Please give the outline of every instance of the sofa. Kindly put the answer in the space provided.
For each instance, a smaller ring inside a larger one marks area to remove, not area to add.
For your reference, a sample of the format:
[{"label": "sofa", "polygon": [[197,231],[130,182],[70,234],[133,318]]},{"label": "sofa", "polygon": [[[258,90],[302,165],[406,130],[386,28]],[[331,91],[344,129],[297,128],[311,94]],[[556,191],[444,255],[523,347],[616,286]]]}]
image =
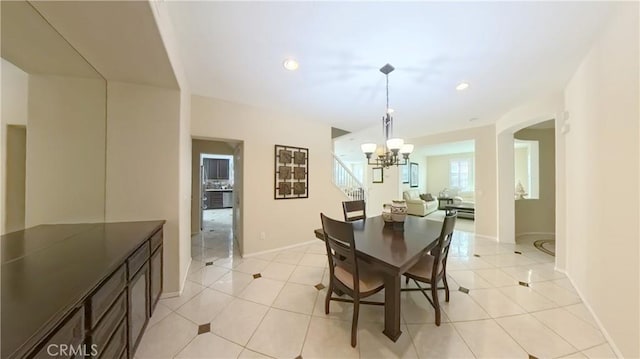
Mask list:
[{"label": "sofa", "polygon": [[425,216],[437,210],[438,208],[438,201],[435,197],[433,201],[426,201],[421,199],[419,190],[415,189],[410,190],[403,191],[403,198],[406,202],[407,206],[407,213],[411,215],[421,216]]}]

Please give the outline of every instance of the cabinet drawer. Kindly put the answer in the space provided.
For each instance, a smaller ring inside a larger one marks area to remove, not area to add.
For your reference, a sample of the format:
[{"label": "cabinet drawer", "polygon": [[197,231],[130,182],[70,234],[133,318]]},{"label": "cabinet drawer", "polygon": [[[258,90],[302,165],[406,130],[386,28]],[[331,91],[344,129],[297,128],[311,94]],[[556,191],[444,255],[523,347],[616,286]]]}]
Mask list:
[{"label": "cabinet drawer", "polygon": [[151,252],[154,252],[156,248],[162,244],[163,240],[163,230],[161,229],[158,231],[152,236],[150,240],[151,248]]},{"label": "cabinet drawer", "polygon": [[112,307],[108,311],[100,321],[90,335],[90,343],[97,345],[97,348],[104,348],[111,336],[117,328],[122,319],[125,317],[127,308],[127,299],[126,292],[122,292]]},{"label": "cabinet drawer", "polygon": [[162,284],[163,275],[162,277],[163,265],[163,248],[161,245],[153,254],[150,260],[150,316],[152,315],[159,300],[162,292]]},{"label": "cabinet drawer", "polygon": [[79,308],[69,316],[63,324],[55,330],[53,334],[44,342],[33,358],[49,358],[53,357],[60,358],[69,358],[82,357],[85,352],[83,347],[84,339],[84,313],[83,308]]},{"label": "cabinet drawer", "polygon": [[137,250],[127,259],[129,279],[130,281],[138,271],[145,263],[150,256],[149,247],[149,242],[145,241],[143,245]]},{"label": "cabinet drawer", "polygon": [[115,358],[119,358],[122,352],[126,348],[127,342],[127,332],[126,319],[120,320],[120,322],[115,332],[109,341],[104,347],[98,346],[99,358],[110,359]]},{"label": "cabinet drawer", "polygon": [[101,285],[88,300],[88,320],[89,328],[94,328],[98,322],[107,311],[113,303],[123,291],[126,285],[126,273],[125,266],[123,265],[113,273],[114,274]]}]

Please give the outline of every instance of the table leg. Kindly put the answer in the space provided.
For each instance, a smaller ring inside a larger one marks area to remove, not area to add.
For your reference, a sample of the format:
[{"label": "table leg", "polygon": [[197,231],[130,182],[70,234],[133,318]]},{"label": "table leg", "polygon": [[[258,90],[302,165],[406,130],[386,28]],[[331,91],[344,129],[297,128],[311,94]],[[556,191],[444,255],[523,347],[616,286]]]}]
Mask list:
[{"label": "table leg", "polygon": [[401,295],[400,297],[401,289],[401,276],[387,274],[384,279],[385,295],[385,330],[382,332],[394,342],[399,338],[402,333],[400,329],[400,317],[401,313],[400,309]]}]

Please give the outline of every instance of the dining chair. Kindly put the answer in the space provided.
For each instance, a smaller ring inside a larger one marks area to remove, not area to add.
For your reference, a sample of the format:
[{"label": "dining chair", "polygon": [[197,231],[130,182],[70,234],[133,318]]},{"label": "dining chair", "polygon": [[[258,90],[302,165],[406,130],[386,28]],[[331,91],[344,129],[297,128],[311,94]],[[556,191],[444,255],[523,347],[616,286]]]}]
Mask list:
[{"label": "dining chair", "polygon": [[354,221],[364,219],[366,218],[366,205],[364,200],[355,200],[351,201],[344,201],[342,202],[344,218],[345,221]]},{"label": "dining chair", "polygon": [[[449,302],[449,289],[446,276],[446,269],[447,259],[455,224],[457,213],[453,212],[446,215],[442,227],[438,242],[435,248],[430,251],[430,253],[424,256],[404,274],[406,278],[406,284],[411,278],[415,283],[418,288],[403,288],[402,291],[421,291],[434,308],[436,317],[435,324],[439,327],[441,320],[441,314],[438,296],[438,290],[445,289],[445,301]],[[420,286],[419,282],[428,284],[429,288],[424,288]],[[438,283],[442,280],[444,287],[438,287]],[[431,290],[431,298],[427,295],[427,290]]]},{"label": "dining chair", "polygon": [[[355,348],[357,341],[357,327],[360,304],[384,305],[384,302],[375,302],[361,300],[378,292],[384,288],[383,278],[369,269],[366,263],[357,259],[353,228],[353,224],[349,222],[343,222],[332,219],[321,213],[321,219],[329,265],[330,276],[325,301],[325,315],[330,313],[330,300],[354,303],[351,336],[351,346]],[[353,299],[333,297],[334,292],[339,295],[343,292]]]}]

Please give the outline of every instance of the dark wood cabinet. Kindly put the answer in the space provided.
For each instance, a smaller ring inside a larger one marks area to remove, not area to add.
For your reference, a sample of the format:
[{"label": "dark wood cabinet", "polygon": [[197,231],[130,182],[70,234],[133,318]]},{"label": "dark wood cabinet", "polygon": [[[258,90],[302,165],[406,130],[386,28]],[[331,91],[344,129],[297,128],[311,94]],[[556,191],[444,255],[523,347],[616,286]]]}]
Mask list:
[{"label": "dark wood cabinet", "polygon": [[128,319],[129,323],[129,357],[133,358],[138,345],[142,337],[143,332],[149,319],[150,311],[149,282],[149,266],[146,262],[135,275],[130,282],[128,294],[129,298]]},{"label": "dark wood cabinet", "polygon": [[[33,357],[35,359],[56,357],[54,358],[82,358],[85,353],[82,347],[84,339],[84,313],[83,308],[79,308],[74,311],[58,329],[46,340],[40,346]],[[72,352],[67,348],[73,348],[76,349]]]},{"label": "dark wood cabinet", "polygon": [[219,180],[229,180],[229,159],[222,159],[206,158],[203,160],[204,170],[208,179]]},{"label": "dark wood cabinet", "polygon": [[160,298],[162,291],[163,286],[162,282],[163,262],[163,247],[161,243],[159,246],[155,248],[150,260],[150,315],[152,314]]},{"label": "dark wood cabinet", "polygon": [[[36,251],[24,251],[3,259],[2,304],[2,358],[110,358],[133,358],[144,331],[162,292],[163,268],[163,221],[100,223],[88,225],[51,225],[25,230],[10,237],[2,236],[3,248],[11,241],[13,246],[19,240],[24,242],[21,248],[32,248],[34,239],[40,240],[49,233],[53,236],[64,232],[67,237]],[[42,268],[63,269],[43,271]]]}]

